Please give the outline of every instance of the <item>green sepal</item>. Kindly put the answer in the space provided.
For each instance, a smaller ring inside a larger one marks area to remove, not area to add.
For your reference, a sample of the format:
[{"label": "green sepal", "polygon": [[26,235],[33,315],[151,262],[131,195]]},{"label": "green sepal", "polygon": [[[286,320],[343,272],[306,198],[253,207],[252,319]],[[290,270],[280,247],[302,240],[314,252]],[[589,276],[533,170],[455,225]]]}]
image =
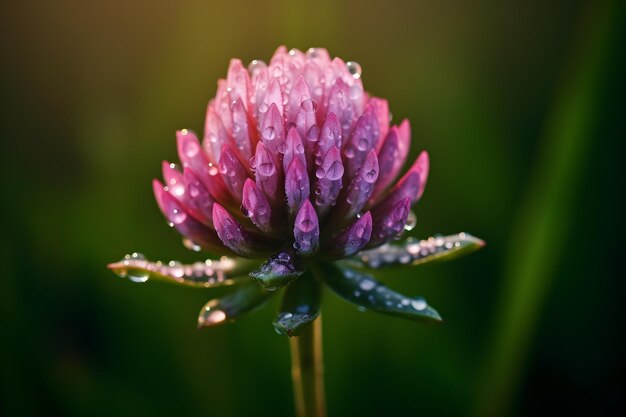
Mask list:
[{"label": "green sepal", "polygon": [[337,295],[361,309],[369,310],[422,322],[441,322],[442,318],[437,311],[428,305],[422,297],[410,298],[390,289],[366,273],[346,267],[341,268],[331,263],[324,263],[319,265],[320,272],[325,282]]},{"label": "green sepal", "polygon": [[269,291],[275,291],[288,284],[304,272],[300,267],[297,257],[284,251],[268,258],[268,260],[257,269],[248,274],[252,277],[264,288]]},{"label": "green sepal", "polygon": [[484,241],[466,233],[460,233],[455,235],[443,236],[437,236],[418,241],[408,240],[402,244],[388,244],[375,249],[368,250],[360,252],[352,259],[364,264],[371,268],[378,268],[397,265],[417,265],[437,261],[447,261],[473,252],[481,248],[485,245]]},{"label": "green sepal", "polygon": [[233,292],[222,297],[213,299],[206,303],[200,312],[198,319],[198,327],[210,327],[234,320],[245,314],[250,312],[262,306],[273,294],[257,285],[254,281],[248,278],[248,282],[244,283]]},{"label": "green sepal", "polygon": [[210,288],[234,285],[244,279],[248,279],[247,272],[251,269],[249,260],[240,260],[224,257],[217,260],[208,260],[191,264],[182,264],[176,261],[172,261],[164,263],[159,261],[155,262],[148,261],[140,253],[133,253],[125,256],[121,261],[109,264],[108,268],[121,277],[127,278],[134,282],[145,282],[149,279],[155,279],[163,281],[197,287]]},{"label": "green sepal", "polygon": [[298,336],[304,328],[312,323],[319,316],[322,287],[321,283],[309,270],[289,285],[285,290],[278,313],[273,323],[275,329],[279,334],[291,336]]}]

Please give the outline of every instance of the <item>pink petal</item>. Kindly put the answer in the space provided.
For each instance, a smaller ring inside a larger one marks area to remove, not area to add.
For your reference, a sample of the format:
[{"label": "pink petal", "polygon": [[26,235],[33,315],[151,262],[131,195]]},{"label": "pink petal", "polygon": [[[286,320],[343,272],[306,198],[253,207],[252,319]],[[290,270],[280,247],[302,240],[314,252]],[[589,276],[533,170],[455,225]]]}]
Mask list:
[{"label": "pink petal", "polygon": [[363,248],[369,242],[372,231],[372,217],[369,211],[359,218],[351,225],[331,240],[328,249],[329,256],[344,257],[351,256]]},{"label": "pink petal", "polygon": [[202,182],[197,177],[191,169],[185,167],[183,175],[186,189],[185,192],[185,203],[189,210],[190,214],[203,223],[212,226],[212,209],[214,201],[209,192]]},{"label": "pink petal", "polygon": [[380,167],[380,174],[375,186],[374,192],[372,196],[372,201],[376,201],[395,179],[403,166],[409,151],[410,141],[410,126],[407,120],[404,120],[399,128],[395,126],[391,128],[380,149],[378,156]]},{"label": "pink petal", "polygon": [[213,204],[213,219],[216,231],[219,238],[223,244],[235,253],[245,257],[253,257],[264,253],[266,249],[259,245],[254,236],[245,230],[241,224],[223,207],[217,203]]},{"label": "pink petal", "polygon": [[379,205],[374,208],[374,213],[378,213],[382,210],[387,210],[392,205],[404,198],[409,198],[412,205],[421,198],[426,184],[429,168],[429,160],[427,151],[423,151],[418,157],[407,173],[405,174],[384,198]]},{"label": "pink petal", "polygon": [[222,149],[221,157],[219,163],[219,170],[226,185],[232,195],[237,201],[241,201],[243,186],[245,181],[248,177],[248,173],[246,169],[230,146],[224,145]]},{"label": "pink petal", "polygon": [[406,223],[410,210],[411,201],[409,197],[405,197],[386,209],[374,214],[374,219],[371,238],[366,247],[369,248],[380,246],[398,235],[402,232]]},{"label": "pink petal", "polygon": [[309,178],[305,167],[300,159],[294,158],[291,163],[285,175],[285,193],[287,200],[288,211],[294,214],[298,212],[303,202],[309,198]]},{"label": "pink petal", "polygon": [[276,155],[281,151],[284,152],[285,133],[284,122],[281,114],[277,106],[273,102],[264,116],[260,126],[260,137],[266,148]]},{"label": "pink petal", "polygon": [[218,162],[221,155],[221,147],[228,142],[228,135],[222,122],[216,112],[214,105],[210,104],[208,105],[207,114],[205,122],[205,135],[203,141],[203,146],[207,153],[211,162],[216,163]]},{"label": "pink petal", "polygon": [[389,116],[389,108],[387,100],[381,99],[376,97],[372,97],[368,103],[373,103],[374,107],[374,111],[378,122],[379,130],[379,136],[376,141],[376,145],[375,147],[378,153],[383,143],[383,142],[389,131],[389,125],[390,121]]},{"label": "pink petal", "polygon": [[188,238],[195,243],[210,251],[223,251],[223,248],[214,230],[209,228],[198,221],[188,213],[187,209],[175,198],[165,190],[163,185],[157,180],[153,180],[153,190],[155,198],[159,207],[171,226],[175,228],[180,234]]},{"label": "pink petal", "polygon": [[217,200],[230,200],[231,197],[215,165],[209,162],[205,154],[200,145],[196,136],[193,132],[184,129],[177,132],[177,144],[179,157],[183,166],[191,169],[203,183],[210,193],[213,198]]},{"label": "pink petal", "polygon": [[233,121],[233,131],[232,131],[234,142],[241,156],[244,160],[248,160],[252,155],[252,151],[254,143],[253,138],[255,139],[253,123],[251,123],[241,98],[237,98],[232,105]]},{"label": "pink petal", "polygon": [[369,151],[374,148],[379,134],[379,130],[378,123],[374,109],[374,105],[368,104],[364,112],[359,119],[343,151],[344,155],[347,175],[347,179],[353,178],[362,164]]},{"label": "pink petal", "polygon": [[274,232],[271,222],[272,211],[269,202],[263,193],[251,179],[247,179],[244,184],[242,200],[242,210],[243,214],[250,218],[255,225],[262,231],[266,233]]},{"label": "pink petal", "polygon": [[282,179],[280,173],[277,169],[273,156],[261,141],[257,145],[254,163],[256,183],[260,190],[264,192],[273,207],[277,207],[281,205],[283,201]]},{"label": "pink petal", "polygon": [[163,160],[162,167],[163,177],[165,181],[166,187],[171,194],[179,200],[185,201],[185,185],[184,181],[183,174],[176,169],[176,165]]},{"label": "pink petal", "polygon": [[335,146],[328,150],[321,164],[315,171],[316,178],[315,193],[315,206],[320,217],[324,217],[331,207],[335,205],[337,198],[342,187],[344,170],[339,148]]},{"label": "pink petal", "polygon": [[289,93],[289,99],[286,106],[286,120],[287,124],[294,123],[296,122],[297,115],[301,107],[301,105],[305,100],[309,100],[311,98],[311,94],[303,76],[299,75],[296,79],[294,84]]},{"label": "pink petal", "polygon": [[333,113],[337,116],[342,130],[342,137],[347,138],[349,137],[356,116],[354,105],[350,99],[350,87],[340,78],[336,80],[329,93],[326,109],[328,114]]},{"label": "pink petal", "polygon": [[285,152],[283,156],[283,167],[285,172],[286,172],[293,159],[298,158],[306,168],[306,161],[304,145],[303,145],[301,137],[295,127],[292,127],[289,131],[287,135],[286,143]]},{"label": "pink petal", "polygon": [[248,72],[239,59],[232,59],[230,62],[227,75],[227,82],[229,90],[230,103],[240,100],[246,109],[248,108],[248,103],[250,87],[250,80]]}]

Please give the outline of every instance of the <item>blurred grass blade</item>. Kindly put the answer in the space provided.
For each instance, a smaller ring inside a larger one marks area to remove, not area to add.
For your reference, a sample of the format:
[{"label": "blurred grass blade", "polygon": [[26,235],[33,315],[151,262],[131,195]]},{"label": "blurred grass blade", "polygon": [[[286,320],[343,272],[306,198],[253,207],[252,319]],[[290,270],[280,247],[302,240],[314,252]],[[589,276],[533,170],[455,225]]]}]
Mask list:
[{"label": "blurred grass blade", "polygon": [[212,327],[235,319],[254,310],[262,305],[274,294],[262,288],[255,282],[248,277],[248,282],[244,283],[233,292],[225,296],[210,300],[202,309],[198,318],[198,327]]},{"label": "blurred grass blade", "polygon": [[295,257],[286,252],[280,252],[279,254],[272,256],[262,265],[257,269],[253,271],[249,274],[263,287],[269,291],[274,291],[288,284],[294,279],[304,273],[295,262]]},{"label": "blurred grass blade", "polygon": [[273,323],[277,332],[284,335],[293,336],[298,336],[304,328],[312,323],[319,315],[322,288],[319,280],[308,271],[289,285],[285,290],[280,308],[276,318]]},{"label": "blurred grass blade", "polygon": [[557,263],[562,256],[563,243],[572,228],[571,215],[577,196],[581,191],[578,185],[580,177],[586,174],[587,165],[585,159],[594,138],[592,131],[598,116],[594,107],[598,102],[601,90],[608,69],[608,58],[613,54],[611,49],[620,47],[611,35],[616,26],[616,2],[603,1],[590,3],[588,12],[581,13],[580,36],[572,51],[572,61],[564,72],[564,83],[559,93],[542,142],[546,148],[541,149],[541,159],[531,181],[513,232],[500,302],[495,314],[497,318],[494,337],[485,369],[484,381],[479,385],[481,390],[476,397],[475,415],[483,417],[509,415],[523,372],[522,368],[553,277]]},{"label": "blurred grass blade", "polygon": [[333,264],[323,263],[318,266],[316,272],[335,293],[347,301],[356,305],[361,309],[371,310],[381,313],[424,322],[439,322],[443,320],[435,309],[429,306],[423,298],[410,298],[390,289],[367,274],[347,267],[340,268]]},{"label": "blurred grass blade", "polygon": [[430,262],[439,261],[447,261],[465,255],[481,248],[485,245],[484,241],[466,233],[460,233],[455,235],[431,237],[425,240],[417,241],[408,241],[401,245],[385,245],[379,248],[360,252],[355,258],[366,265],[371,268],[376,268],[401,264],[406,265],[417,265]]},{"label": "blurred grass blade", "polygon": [[245,260],[238,262],[234,259],[223,257],[219,260],[209,260],[188,265],[182,264],[176,261],[171,261],[167,263],[147,261],[141,254],[135,253],[126,256],[123,260],[109,264],[108,268],[121,277],[127,278],[134,282],[146,282],[149,278],[198,287],[209,288],[232,285],[244,279],[248,279],[246,274],[249,269],[249,261]]}]

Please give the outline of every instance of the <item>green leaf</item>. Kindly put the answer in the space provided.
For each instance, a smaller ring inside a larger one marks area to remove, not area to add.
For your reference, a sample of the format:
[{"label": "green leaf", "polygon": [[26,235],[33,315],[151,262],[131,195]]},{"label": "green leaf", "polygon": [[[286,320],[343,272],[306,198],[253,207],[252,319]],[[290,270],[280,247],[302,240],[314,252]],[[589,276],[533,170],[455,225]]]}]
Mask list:
[{"label": "green leaf", "polygon": [[273,294],[260,287],[254,282],[248,278],[248,282],[243,284],[233,292],[223,297],[210,300],[202,309],[198,318],[198,327],[212,327],[235,319],[243,315],[256,309],[265,303]]},{"label": "green leaf", "polygon": [[289,285],[284,292],[282,302],[278,313],[273,323],[276,331],[281,334],[291,336],[298,336],[304,328],[314,321],[318,317],[319,313],[321,297],[321,282],[309,272],[307,272]]},{"label": "green leaf", "polygon": [[223,257],[218,260],[208,260],[187,265],[174,261],[163,263],[159,261],[153,262],[146,260],[142,254],[134,253],[125,256],[121,261],[109,264],[108,268],[121,277],[125,277],[134,282],[145,282],[149,279],[154,279],[197,287],[209,288],[233,285],[247,278],[246,274],[251,268],[249,261]]},{"label": "green leaf", "polygon": [[456,235],[431,237],[425,240],[416,241],[408,240],[403,245],[385,245],[375,249],[360,252],[354,259],[362,263],[371,268],[377,268],[402,264],[405,265],[417,265],[435,261],[446,261],[472,252],[481,248],[485,245],[485,241],[465,233],[460,233]]},{"label": "green leaf", "polygon": [[426,322],[439,322],[443,320],[435,309],[429,306],[422,297],[412,298],[403,295],[390,289],[367,274],[347,267],[340,268],[333,264],[326,263],[318,265],[319,271],[325,282],[337,295],[363,309],[372,310],[380,313],[407,318],[412,320]]},{"label": "green leaf", "polygon": [[266,262],[257,269],[249,273],[261,286],[269,291],[274,291],[288,284],[294,279],[305,272],[299,266],[297,257],[284,251],[270,257]]}]

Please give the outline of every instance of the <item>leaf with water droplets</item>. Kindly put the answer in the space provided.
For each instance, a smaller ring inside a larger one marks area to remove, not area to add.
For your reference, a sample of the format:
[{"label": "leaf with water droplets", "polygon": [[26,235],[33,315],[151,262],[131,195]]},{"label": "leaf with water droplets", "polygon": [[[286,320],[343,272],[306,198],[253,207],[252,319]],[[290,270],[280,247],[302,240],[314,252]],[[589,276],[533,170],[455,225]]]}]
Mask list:
[{"label": "leaf with water droplets", "polygon": [[210,327],[234,320],[245,314],[257,309],[265,303],[273,293],[266,291],[250,279],[247,283],[243,284],[235,291],[223,297],[210,300],[202,309],[198,317],[198,327]]},{"label": "leaf with water droplets", "polygon": [[374,249],[360,252],[357,256],[358,260],[371,268],[376,268],[401,264],[407,264],[416,265],[436,261],[446,261],[472,252],[481,248],[485,245],[484,241],[466,233],[461,233],[453,235],[436,237],[431,237],[425,240],[417,241],[408,240],[402,245],[387,245]]},{"label": "leaf with water droplets", "polygon": [[381,313],[423,322],[438,322],[442,321],[438,312],[428,305],[422,297],[412,298],[403,295],[390,289],[367,274],[347,267],[340,268],[334,264],[326,263],[320,263],[318,272],[327,285],[338,295],[347,301],[357,305],[361,309],[371,310]]},{"label": "leaf with water droplets", "polygon": [[121,261],[109,264],[108,268],[118,275],[129,279],[134,282],[145,282],[150,278],[197,287],[209,288],[233,285],[247,278],[246,274],[251,269],[250,262],[246,260],[239,262],[231,258],[223,257],[218,260],[208,260],[189,265],[185,265],[175,261],[164,263],[159,261],[155,262],[148,261],[140,254],[134,253],[125,256]]},{"label": "leaf with water droplets", "polygon": [[281,334],[290,336],[298,336],[303,329],[318,317],[321,298],[321,283],[312,273],[305,273],[287,287],[284,293],[281,305],[273,324],[276,331]]},{"label": "leaf with water droplets", "polygon": [[249,273],[263,288],[269,291],[274,291],[288,284],[294,279],[302,274],[303,270],[299,267],[296,257],[292,254],[284,251],[272,256],[263,264],[257,269]]}]

